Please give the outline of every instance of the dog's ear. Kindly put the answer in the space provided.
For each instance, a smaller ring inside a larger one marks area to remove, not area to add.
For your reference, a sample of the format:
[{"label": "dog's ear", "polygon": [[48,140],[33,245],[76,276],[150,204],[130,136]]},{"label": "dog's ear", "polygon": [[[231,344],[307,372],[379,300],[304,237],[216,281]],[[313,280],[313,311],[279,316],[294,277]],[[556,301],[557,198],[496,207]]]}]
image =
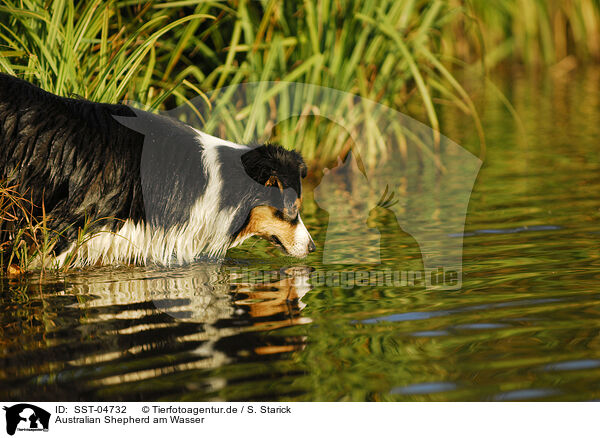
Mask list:
[{"label": "dog's ear", "polygon": [[306,176],[307,168],[300,154],[294,151],[289,151],[280,146],[272,145],[263,145],[254,147],[250,150],[242,155],[241,159],[244,169],[249,176],[261,185],[267,186],[272,185],[273,179],[270,184],[269,181],[275,175],[284,188],[298,183],[292,180],[300,176],[300,180]]}]

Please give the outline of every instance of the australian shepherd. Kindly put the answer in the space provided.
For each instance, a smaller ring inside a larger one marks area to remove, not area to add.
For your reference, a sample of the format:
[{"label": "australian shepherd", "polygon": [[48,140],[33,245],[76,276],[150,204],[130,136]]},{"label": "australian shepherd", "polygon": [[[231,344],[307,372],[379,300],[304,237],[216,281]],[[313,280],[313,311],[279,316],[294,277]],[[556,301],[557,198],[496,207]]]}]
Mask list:
[{"label": "australian shepherd", "polygon": [[[28,195],[34,206],[34,215],[41,216],[43,207],[47,220],[47,228],[57,233],[54,246],[55,264],[63,264],[68,255],[75,254],[76,265],[131,263],[187,263],[200,256],[221,257],[230,248],[255,235],[267,239],[291,256],[304,257],[316,247],[300,217],[301,199],[301,180],[306,174],[306,166],[300,154],[271,144],[245,146],[219,139],[173,119],[124,106],[59,97],[15,77],[0,74],[0,177],[4,183]],[[88,237],[77,237],[84,228]],[[4,232],[3,241],[11,238]]]}]

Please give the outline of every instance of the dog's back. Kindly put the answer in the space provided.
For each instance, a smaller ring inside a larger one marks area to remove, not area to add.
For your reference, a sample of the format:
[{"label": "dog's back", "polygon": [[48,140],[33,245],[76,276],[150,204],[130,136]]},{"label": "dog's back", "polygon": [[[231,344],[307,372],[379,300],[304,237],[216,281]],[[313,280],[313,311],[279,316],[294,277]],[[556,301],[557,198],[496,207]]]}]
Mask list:
[{"label": "dog's back", "polygon": [[[34,216],[40,216],[42,205],[49,217],[48,228],[64,234],[59,240],[56,249],[60,251],[76,234],[78,228],[83,226],[86,220],[91,221],[98,218],[139,218],[144,214],[139,178],[124,178],[124,173],[139,175],[139,163],[143,139],[142,135],[123,126],[114,119],[112,115],[133,116],[132,111],[126,106],[93,103],[85,100],[62,98],[46,92],[28,82],[0,73],[0,179],[8,186],[16,186],[16,190],[34,203]],[[7,240],[5,229],[1,240]]]}]

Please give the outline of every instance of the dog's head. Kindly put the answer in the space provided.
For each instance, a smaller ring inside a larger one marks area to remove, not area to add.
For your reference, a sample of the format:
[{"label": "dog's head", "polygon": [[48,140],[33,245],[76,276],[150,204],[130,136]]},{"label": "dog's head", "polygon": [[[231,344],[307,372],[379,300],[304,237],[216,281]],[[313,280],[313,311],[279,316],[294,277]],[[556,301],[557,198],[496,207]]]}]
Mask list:
[{"label": "dog's head", "polygon": [[306,175],[307,168],[301,156],[296,152],[287,150],[280,146],[274,145],[261,145],[253,148],[242,155],[241,159],[246,174],[262,188],[255,193],[252,207],[248,214],[244,223],[235,235],[235,245],[253,235],[260,236],[270,241],[282,249],[286,254],[296,257],[304,257],[315,249],[314,243],[300,216],[302,200],[301,181]]}]

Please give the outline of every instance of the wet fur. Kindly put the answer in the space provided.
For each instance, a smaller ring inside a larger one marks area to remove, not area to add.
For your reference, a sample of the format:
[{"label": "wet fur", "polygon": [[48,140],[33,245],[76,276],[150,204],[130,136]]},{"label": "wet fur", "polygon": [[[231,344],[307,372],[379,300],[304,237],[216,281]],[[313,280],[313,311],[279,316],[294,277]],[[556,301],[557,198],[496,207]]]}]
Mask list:
[{"label": "wet fur", "polygon": [[[62,232],[53,250],[61,264],[69,252],[76,250],[81,264],[112,263],[189,262],[199,255],[220,256],[230,247],[253,235],[269,237],[265,231],[270,226],[275,234],[287,227],[299,227],[292,216],[298,216],[301,180],[306,175],[306,167],[300,155],[275,145],[244,146],[211,137],[189,126],[171,119],[126,107],[58,97],[17,78],[0,74],[0,177],[8,184],[27,194],[35,206],[33,214],[40,217],[42,204],[48,216],[48,229]],[[78,230],[87,223],[95,237],[83,246],[74,248]],[[10,240],[15,230],[0,231],[1,242]],[[297,242],[314,247],[307,231]],[[253,210],[268,205],[272,214],[268,218],[259,210]],[[289,241],[286,250],[292,249],[295,241]],[[288,229],[282,239],[287,241],[290,234]]]}]

